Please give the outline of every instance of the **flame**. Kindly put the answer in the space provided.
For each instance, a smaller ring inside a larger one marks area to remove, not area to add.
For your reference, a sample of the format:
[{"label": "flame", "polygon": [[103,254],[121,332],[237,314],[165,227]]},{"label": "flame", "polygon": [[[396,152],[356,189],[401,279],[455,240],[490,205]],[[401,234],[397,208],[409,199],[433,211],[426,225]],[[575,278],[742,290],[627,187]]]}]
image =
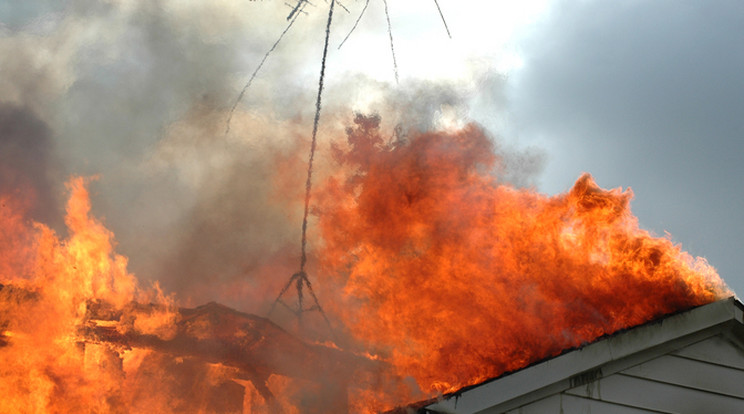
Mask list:
[{"label": "flame", "polygon": [[631,190],[600,188],[588,174],[582,175],[568,192],[551,197],[499,181],[500,161],[488,136],[474,124],[449,132],[415,132],[392,143],[382,140],[378,117],[356,116],[354,128],[347,129],[347,143],[333,145],[334,157],[341,167],[321,188],[317,210],[323,246],[319,253],[321,286],[329,286],[322,294],[333,298],[327,306],[349,329],[354,338],[390,362],[398,377],[412,377],[427,395],[446,392],[490,378],[622,329],[674,312],[731,295],[728,289],[705,259],[690,257],[668,238],[658,238],[641,229],[630,210]]},{"label": "flame", "polygon": [[0,412],[38,413],[97,412],[120,412],[121,390],[124,378],[117,366],[120,362],[108,347],[83,343],[77,333],[86,315],[87,302],[100,299],[119,309],[136,299],[145,297],[148,293],[139,289],[135,277],[126,271],[127,259],[113,252],[113,234],[91,216],[87,180],[75,177],[67,184],[70,194],[65,221],[70,235],[62,240],[52,229],[28,219],[25,211],[30,205],[16,194],[2,195],[0,206],[0,282],[5,286],[0,292],[1,315],[0,322],[6,332],[0,346]]},{"label": "flame", "polygon": [[[359,115],[345,142],[331,145],[338,169],[324,172],[313,199],[318,232],[312,245],[319,246],[309,262],[324,309],[340,329],[333,341],[302,342],[264,319],[214,304],[182,312],[156,285],[145,290],[127,270],[127,258],[115,253],[114,234],[92,215],[87,179],[70,179],[65,238],[43,224],[32,222],[26,212],[33,204],[33,190],[0,195],[0,412],[43,413],[101,412],[110,413],[303,412],[304,401],[315,407],[325,398],[337,403],[347,391],[350,412],[371,413],[476,383],[660,316],[728,296],[730,291],[705,259],[692,257],[666,237],[655,237],[640,228],[630,210],[631,190],[602,189],[585,173],[566,194],[547,196],[500,181],[503,164],[488,136],[474,124],[441,132],[413,132],[386,142],[382,137],[379,118]],[[259,338],[247,362],[239,356],[252,339]],[[245,367],[264,364],[261,378],[246,374]],[[193,344],[206,345],[202,359],[189,354]],[[231,366],[217,362],[222,354]]]},{"label": "flame", "polygon": [[[272,368],[295,375],[297,370],[288,369],[282,353],[291,353],[289,361],[306,361],[325,355],[325,361],[342,353],[339,349],[318,345],[311,347],[262,318],[244,314],[213,303],[200,314],[198,309],[178,309],[173,298],[164,294],[157,285],[144,290],[127,270],[127,258],[114,252],[114,234],[92,215],[87,179],[73,178],[67,185],[70,194],[66,210],[67,237],[61,237],[48,227],[30,220],[26,211],[32,203],[20,193],[0,195],[0,390],[0,413],[220,413],[299,413],[302,402],[321,392],[321,385],[313,381],[272,374],[264,378],[249,376]],[[323,361],[310,361],[311,366],[320,366]],[[236,366],[221,365],[220,358]],[[246,359],[240,352],[254,352]],[[322,354],[324,348],[331,350],[333,354]],[[309,367],[301,374],[308,378]]]}]

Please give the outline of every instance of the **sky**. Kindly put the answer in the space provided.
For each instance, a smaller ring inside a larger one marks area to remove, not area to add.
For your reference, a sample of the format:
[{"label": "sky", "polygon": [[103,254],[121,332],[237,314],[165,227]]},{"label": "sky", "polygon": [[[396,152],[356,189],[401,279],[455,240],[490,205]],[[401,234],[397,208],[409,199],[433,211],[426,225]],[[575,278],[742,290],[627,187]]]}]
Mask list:
[{"label": "sky", "polygon": [[[320,66],[329,2],[308,4],[267,59],[236,108],[228,135],[224,126],[233,103],[265,55],[286,28],[291,8],[280,1],[219,0],[203,1],[150,0],[68,1],[27,0],[0,4],[0,160],[30,181],[39,195],[33,215],[63,233],[64,182],[71,174],[96,177],[92,183],[94,211],[118,237],[118,251],[130,258],[130,269],[144,280],[156,280],[194,305],[215,298],[244,310],[259,311],[244,302],[250,288],[271,296],[280,282],[261,284],[261,274],[290,274],[294,269],[266,263],[295,249],[302,211],[276,201],[301,195]],[[744,5],[737,1],[532,1],[438,0],[450,37],[432,0],[387,0],[389,31],[383,1],[371,0],[355,31],[342,43],[367,3],[363,0],[345,0],[333,13],[320,127],[319,168],[329,159],[323,137],[343,130],[355,111],[379,112],[389,130],[398,124],[445,128],[476,122],[488,130],[508,156],[512,182],[550,195],[568,190],[583,171],[591,173],[602,188],[630,187],[636,195],[631,205],[643,228],[680,243],[690,254],[706,257],[735,292],[744,292],[739,252],[744,246],[744,51]],[[7,188],[19,181],[0,181]]]},{"label": "sky", "polygon": [[606,3],[608,2],[555,2],[543,22],[518,42],[524,64],[513,76],[508,96],[515,135],[546,150],[549,159],[540,178],[540,190],[550,193],[564,189],[571,177],[584,170],[592,173],[602,187],[631,187],[636,197],[631,205],[642,226],[662,236],[666,231],[690,253],[707,258],[736,293],[744,291],[744,278],[738,253],[744,245],[744,93],[744,50],[737,46],[744,41],[744,5],[734,1],[675,1]]}]

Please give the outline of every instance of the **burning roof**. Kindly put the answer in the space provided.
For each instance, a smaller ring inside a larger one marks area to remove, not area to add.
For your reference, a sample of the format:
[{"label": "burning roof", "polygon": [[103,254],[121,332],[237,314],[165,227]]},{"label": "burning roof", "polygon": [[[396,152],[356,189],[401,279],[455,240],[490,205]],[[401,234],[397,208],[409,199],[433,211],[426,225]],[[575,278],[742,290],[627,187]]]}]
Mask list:
[{"label": "burning roof", "polygon": [[412,375],[427,395],[450,392],[526,365],[597,338],[679,310],[707,303],[730,295],[713,268],[704,259],[693,258],[667,238],[658,238],[641,229],[630,210],[631,190],[600,188],[589,174],[582,175],[568,192],[551,197],[502,181],[498,172],[505,168],[493,141],[477,124],[450,131],[413,131],[392,141],[383,138],[378,117],[358,116],[347,132],[347,143],[335,146],[335,157],[342,169],[319,190],[318,215],[324,248],[318,254],[322,269],[318,274],[331,312],[340,315],[355,337],[363,339],[378,353],[389,359],[400,376]]},{"label": "burning roof", "polygon": [[663,412],[696,413],[714,410],[719,413],[740,413],[744,395],[740,385],[744,378],[744,305],[733,297],[662,318],[600,339],[592,343],[521,369],[448,394],[438,399],[413,405],[394,412],[445,413],[453,414],[494,412],[503,413],[582,412]]},{"label": "burning roof", "polygon": [[[512,186],[498,175],[505,168],[493,140],[477,124],[446,131],[399,131],[389,140],[380,130],[380,117],[357,115],[344,140],[337,139],[332,147],[335,164],[326,166],[314,196],[315,250],[308,252],[308,267],[318,283],[313,285],[337,337],[321,346],[288,333],[269,320],[214,304],[193,308],[182,305],[155,286],[143,287],[127,269],[127,258],[116,253],[112,232],[91,215],[86,179],[71,179],[65,237],[28,218],[16,192],[0,195],[0,281],[3,285],[0,368],[0,411],[111,412],[264,412],[268,411],[311,412],[325,401],[339,401],[340,411],[375,413],[403,403],[455,391],[514,370],[617,331],[731,295],[723,282],[706,260],[689,256],[668,238],[658,238],[641,229],[629,209],[631,191],[601,189],[587,173],[567,193],[551,196]],[[229,395],[244,403],[215,406],[215,395]]]}]

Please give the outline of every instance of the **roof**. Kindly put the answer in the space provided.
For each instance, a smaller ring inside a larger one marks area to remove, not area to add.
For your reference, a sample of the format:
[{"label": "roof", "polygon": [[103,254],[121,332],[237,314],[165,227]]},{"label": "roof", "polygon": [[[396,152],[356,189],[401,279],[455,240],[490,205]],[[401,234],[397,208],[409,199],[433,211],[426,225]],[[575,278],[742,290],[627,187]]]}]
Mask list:
[{"label": "roof", "polygon": [[[600,339],[590,344],[491,380],[465,388],[409,410],[421,413],[482,413],[533,412],[529,408],[549,404],[551,400],[560,401],[561,413],[564,406],[564,400],[597,410],[592,412],[685,412],[684,407],[668,411],[663,401],[674,399],[661,398],[648,392],[650,401],[635,401],[644,396],[636,397],[631,388],[640,386],[642,390],[661,389],[662,395],[672,396],[679,392],[698,400],[716,404],[717,412],[727,412],[720,408],[730,404],[733,412],[740,412],[744,404],[744,328],[744,305],[732,297],[656,320]],[[698,372],[707,372],[709,379],[699,377]],[[614,386],[618,391],[618,395],[610,398]],[[677,404],[688,404],[683,400]]]}]

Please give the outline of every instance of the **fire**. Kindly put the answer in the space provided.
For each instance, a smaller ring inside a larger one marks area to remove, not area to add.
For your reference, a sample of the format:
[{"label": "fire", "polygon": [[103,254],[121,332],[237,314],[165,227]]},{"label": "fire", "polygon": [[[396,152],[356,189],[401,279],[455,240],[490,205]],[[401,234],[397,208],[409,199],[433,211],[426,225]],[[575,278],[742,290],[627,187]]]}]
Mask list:
[{"label": "fire", "polygon": [[507,372],[618,330],[645,322],[659,316],[709,302],[731,294],[714,270],[704,259],[691,257],[669,239],[655,237],[640,228],[630,210],[631,190],[604,190],[587,174],[580,177],[569,192],[551,197],[499,181],[500,160],[486,134],[474,124],[453,132],[416,132],[395,142],[384,142],[377,117],[356,116],[355,127],[348,130],[347,145],[334,145],[334,157],[342,168],[320,190],[318,215],[323,248],[319,251],[321,286],[326,286],[325,297],[338,293],[329,305],[358,341],[389,360],[400,377],[413,377],[426,394],[446,392]]},{"label": "fire", "polygon": [[66,224],[70,235],[62,240],[46,225],[31,222],[23,213],[28,205],[12,195],[3,195],[0,213],[1,242],[0,247],[0,281],[3,285],[0,291],[2,339],[0,345],[0,412],[40,413],[45,412],[115,412],[123,379],[116,368],[117,361],[105,347],[88,345],[83,353],[83,343],[76,332],[86,315],[86,304],[94,300],[106,301],[117,309],[138,298],[143,299],[149,293],[139,290],[135,278],[126,271],[127,259],[113,252],[113,234],[98,221],[90,216],[90,204],[85,179],[77,178],[69,182],[70,197],[67,206]]},{"label": "fire", "polygon": [[337,330],[333,341],[303,341],[268,320],[212,303],[191,309],[181,308],[156,286],[143,289],[127,270],[127,258],[114,252],[114,234],[92,215],[86,179],[70,180],[66,238],[27,217],[33,190],[0,195],[0,412],[44,413],[101,412],[288,413],[334,411],[373,413],[490,378],[630,326],[729,295],[729,290],[706,260],[692,257],[666,237],[655,237],[640,228],[630,210],[631,190],[601,189],[589,175],[582,175],[567,193],[550,197],[500,181],[502,162],[489,137],[475,125],[445,132],[413,132],[394,141],[383,140],[378,117],[357,116],[345,143],[335,143],[331,150],[339,168],[324,172],[313,196],[318,233],[311,243],[316,248],[309,264],[324,308]]},{"label": "fire", "polygon": [[[156,286],[149,289],[140,287],[135,277],[127,271],[127,259],[114,251],[113,233],[92,215],[86,179],[74,178],[68,184],[70,195],[66,213],[67,237],[62,238],[46,226],[29,220],[24,210],[30,204],[11,195],[3,196],[0,213],[0,260],[0,413],[75,413],[84,412],[117,413],[280,413],[318,412],[317,406],[331,406],[333,411],[346,411],[346,387],[355,369],[369,362],[365,357],[347,354],[336,347],[306,343],[264,318],[243,313],[212,302],[196,308],[180,308]],[[316,407],[312,412],[303,407]],[[335,385],[340,378],[346,382]]]}]

